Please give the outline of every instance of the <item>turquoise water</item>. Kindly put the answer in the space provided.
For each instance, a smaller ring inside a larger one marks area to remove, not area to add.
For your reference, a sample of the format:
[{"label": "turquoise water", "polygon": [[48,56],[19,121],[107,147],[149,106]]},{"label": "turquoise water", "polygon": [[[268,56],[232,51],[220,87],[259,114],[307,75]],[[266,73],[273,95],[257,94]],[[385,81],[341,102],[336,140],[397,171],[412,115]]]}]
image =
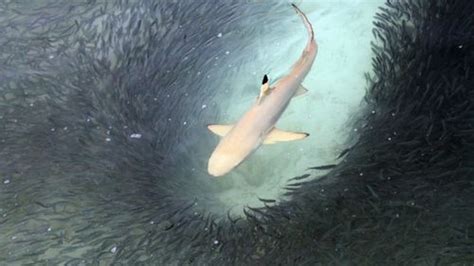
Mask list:
[{"label": "turquoise water", "polygon": [[[257,198],[283,199],[284,187],[292,177],[306,173],[311,174],[311,178],[316,178],[326,172],[322,171],[306,171],[311,166],[333,164],[338,162],[337,157],[343,150],[356,141],[358,135],[353,133],[358,130],[351,123],[355,113],[363,108],[362,100],[367,84],[364,74],[370,72],[371,62],[366,59],[371,57],[370,42],[374,39],[371,32],[373,16],[383,1],[321,1],[304,1],[299,5],[306,13],[314,28],[319,49],[318,55],[311,71],[307,76],[303,84],[310,92],[305,95],[294,99],[277,124],[280,129],[310,133],[310,137],[302,141],[263,146],[240,166],[226,176],[214,179],[219,187],[215,197],[236,213],[242,213],[243,206],[260,207],[264,204]],[[259,92],[259,82],[266,72],[272,81],[287,73],[306,45],[307,34],[303,24],[292,9],[282,13],[274,23],[266,25],[264,17],[260,18],[263,28],[263,33],[245,45],[253,47],[243,56],[253,60],[242,60],[242,54],[232,51],[214,60],[217,66],[227,68],[223,75],[224,84],[219,89],[218,95],[207,103],[210,112],[221,111],[218,120],[209,123],[233,124],[251,106]],[[197,168],[196,172],[208,179],[206,157]],[[226,42],[225,37],[216,41]]]}]

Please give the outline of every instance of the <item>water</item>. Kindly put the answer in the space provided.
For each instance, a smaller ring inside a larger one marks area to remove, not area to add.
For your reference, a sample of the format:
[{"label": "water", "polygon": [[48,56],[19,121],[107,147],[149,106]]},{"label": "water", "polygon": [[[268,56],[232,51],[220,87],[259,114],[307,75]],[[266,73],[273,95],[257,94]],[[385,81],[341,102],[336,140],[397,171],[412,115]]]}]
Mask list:
[{"label": "water", "polygon": [[334,1],[297,1],[312,23],[320,49],[313,66],[303,84],[310,92],[293,100],[277,124],[279,129],[311,133],[306,140],[263,146],[229,174],[215,179],[207,173],[207,161],[219,138],[208,131],[205,125],[235,123],[256,99],[264,73],[273,81],[285,74],[302,52],[308,36],[300,19],[287,2],[267,1],[139,1],[44,1],[26,2],[4,1],[0,4],[0,191],[0,265],[74,265],[209,265],[422,264],[472,264],[473,236],[472,142],[472,74],[468,62],[472,62],[472,6],[465,2],[402,1],[387,6],[382,0]]},{"label": "water", "polygon": [[[313,67],[304,82],[304,86],[308,88],[309,93],[293,100],[276,126],[282,129],[310,133],[310,137],[303,141],[264,146],[234,171],[224,177],[214,180],[219,186],[216,198],[237,213],[242,213],[242,206],[260,207],[264,205],[258,198],[282,199],[283,189],[290,177],[304,173],[309,166],[332,164],[337,162],[336,158],[350,143],[354,143],[356,136],[350,133],[355,129],[351,123],[352,114],[360,110],[366,86],[365,73],[370,71],[370,49],[372,17],[383,1],[333,2],[305,2],[300,5],[314,25],[319,46],[319,53]],[[280,17],[277,23],[268,27],[263,35],[255,40],[255,48],[246,55],[254,59],[235,64],[231,58],[238,57],[233,53],[215,60],[217,64],[227,66],[224,79],[228,82],[223,88],[223,95],[213,98],[217,105],[209,107],[209,111],[224,110],[216,123],[233,124],[251,106],[259,92],[259,82],[265,72],[274,80],[286,73],[301,54],[307,40],[307,33],[299,17],[290,9]],[[206,157],[197,168],[205,170],[207,166]],[[313,178],[325,172],[309,172]],[[207,178],[207,172],[200,170],[203,175]]]}]

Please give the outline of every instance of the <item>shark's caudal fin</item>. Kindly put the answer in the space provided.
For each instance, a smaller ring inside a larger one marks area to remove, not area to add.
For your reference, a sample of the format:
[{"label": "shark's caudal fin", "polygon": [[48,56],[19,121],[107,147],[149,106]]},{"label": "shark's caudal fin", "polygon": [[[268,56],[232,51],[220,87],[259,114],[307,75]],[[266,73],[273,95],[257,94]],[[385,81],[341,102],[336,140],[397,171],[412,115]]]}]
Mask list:
[{"label": "shark's caudal fin", "polygon": [[279,142],[291,141],[300,140],[305,138],[309,136],[309,134],[308,133],[300,132],[293,132],[280,130],[276,128],[273,128],[273,129],[266,137],[263,143],[264,144],[273,144]]},{"label": "shark's caudal fin", "polygon": [[233,125],[222,125],[212,124],[214,125],[209,125],[207,126],[210,131],[219,136],[223,137],[235,126]]},{"label": "shark's caudal fin", "polygon": [[310,40],[314,39],[314,32],[311,24],[306,16],[295,4],[291,4],[292,6],[298,14],[302,19],[308,32],[308,34],[310,38]]}]

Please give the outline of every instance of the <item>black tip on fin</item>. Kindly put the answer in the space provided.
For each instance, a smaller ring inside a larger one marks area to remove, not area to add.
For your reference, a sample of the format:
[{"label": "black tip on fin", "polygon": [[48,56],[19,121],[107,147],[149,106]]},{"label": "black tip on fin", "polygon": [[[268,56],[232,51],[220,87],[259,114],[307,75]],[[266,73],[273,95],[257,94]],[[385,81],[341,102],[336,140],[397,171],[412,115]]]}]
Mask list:
[{"label": "black tip on fin", "polygon": [[293,3],[291,3],[291,6],[295,8],[297,8],[297,6]]},{"label": "black tip on fin", "polygon": [[265,74],[262,81],[262,85],[267,83],[268,82],[268,78],[266,74]]}]

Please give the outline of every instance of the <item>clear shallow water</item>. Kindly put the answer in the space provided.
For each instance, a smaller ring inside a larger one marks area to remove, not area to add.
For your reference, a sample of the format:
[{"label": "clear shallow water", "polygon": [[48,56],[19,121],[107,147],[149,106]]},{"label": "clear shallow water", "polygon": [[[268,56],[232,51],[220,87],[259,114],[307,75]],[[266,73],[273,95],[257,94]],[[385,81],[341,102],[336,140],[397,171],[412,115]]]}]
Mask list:
[{"label": "clear shallow water", "polygon": [[[218,185],[211,200],[223,203],[224,209],[231,207],[234,214],[242,214],[243,206],[260,207],[264,205],[258,198],[275,199],[283,199],[284,188],[290,178],[303,173],[310,173],[312,177],[320,176],[325,171],[305,171],[309,166],[332,164],[337,163],[336,158],[345,148],[356,140],[353,131],[357,130],[351,123],[354,114],[360,110],[367,83],[364,74],[370,72],[371,62],[366,59],[371,57],[370,43],[373,37],[371,32],[373,15],[384,1],[335,2],[331,1],[315,2],[307,1],[300,5],[314,25],[319,46],[319,51],[315,64],[305,80],[304,85],[309,89],[309,93],[293,100],[276,126],[288,130],[308,132],[312,136],[302,141],[263,146],[240,166],[224,177],[212,178],[206,171],[210,148],[214,149],[218,138],[209,133],[210,143],[194,140],[192,135],[184,144],[185,162],[179,166],[186,169],[185,174],[201,179],[209,178]],[[214,98],[204,101],[202,107],[208,112],[220,112],[219,117],[214,120],[209,120],[208,124],[218,123],[229,124],[236,122],[245,111],[250,107],[258,93],[261,77],[266,73],[273,82],[286,73],[301,54],[307,40],[306,31],[298,16],[291,9],[274,15],[275,23],[265,23],[265,18],[271,14],[252,19],[260,21],[262,27],[254,27],[262,31],[246,44],[245,53],[241,52],[242,48],[235,50],[226,50],[224,54],[211,55],[209,65],[220,68],[218,78],[222,80],[223,85],[216,88],[217,94]],[[202,158],[189,157],[185,155],[194,154],[195,149],[202,150]],[[223,34],[216,42],[226,42],[226,31]],[[207,68],[205,64],[197,68]]]}]

